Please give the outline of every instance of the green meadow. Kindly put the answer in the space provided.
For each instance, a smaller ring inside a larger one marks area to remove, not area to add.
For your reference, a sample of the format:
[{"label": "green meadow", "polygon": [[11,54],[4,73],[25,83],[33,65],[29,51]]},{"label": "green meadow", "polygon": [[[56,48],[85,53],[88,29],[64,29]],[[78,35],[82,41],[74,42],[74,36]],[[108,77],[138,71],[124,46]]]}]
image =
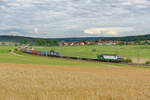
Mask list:
[{"label": "green meadow", "polygon": [[[66,56],[79,57],[83,57],[96,58],[97,55],[102,53],[111,54],[116,54],[120,55],[124,57],[132,58],[137,57],[137,51],[139,47],[140,49],[140,54],[142,58],[150,58],[150,47],[148,46],[74,46],[72,47],[33,47],[37,50],[48,50],[46,51],[53,49],[56,51],[60,52],[61,55]],[[23,64],[30,64],[43,65],[47,65],[64,66],[101,66],[110,65],[121,66],[125,66],[121,64],[102,63],[98,62],[100,63],[82,61],[70,60],[56,58],[44,57],[37,56],[25,54],[18,51],[17,53],[18,55],[13,54],[8,50],[11,50],[15,48],[14,46],[0,46],[0,63],[6,63]],[[96,49],[96,51],[93,51],[93,49]],[[19,55],[21,56],[18,56]]]},{"label": "green meadow", "polygon": [[[10,46],[0,46],[0,63],[6,63],[21,64],[30,64],[43,65],[47,65],[62,66],[98,66],[107,65],[104,63],[99,63],[91,62],[81,61],[69,60],[56,58],[44,57],[37,56],[25,54],[18,51],[17,53],[18,55],[13,54],[8,51],[11,50],[15,48],[16,47]],[[106,64],[109,65],[117,65],[115,64]],[[18,56],[19,55],[21,56]]]}]

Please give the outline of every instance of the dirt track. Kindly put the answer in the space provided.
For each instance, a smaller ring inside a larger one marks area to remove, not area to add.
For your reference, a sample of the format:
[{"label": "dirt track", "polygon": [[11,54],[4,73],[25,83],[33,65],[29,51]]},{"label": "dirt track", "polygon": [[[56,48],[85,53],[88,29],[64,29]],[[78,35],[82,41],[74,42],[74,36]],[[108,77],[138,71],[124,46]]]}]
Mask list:
[{"label": "dirt track", "polygon": [[0,100],[113,100],[150,100],[150,69],[137,68],[121,67],[110,66],[102,67],[72,67],[50,66],[34,65],[14,64],[0,64]]},{"label": "dirt track", "polygon": [[12,50],[10,53],[15,56],[23,56],[18,54],[17,54]]}]

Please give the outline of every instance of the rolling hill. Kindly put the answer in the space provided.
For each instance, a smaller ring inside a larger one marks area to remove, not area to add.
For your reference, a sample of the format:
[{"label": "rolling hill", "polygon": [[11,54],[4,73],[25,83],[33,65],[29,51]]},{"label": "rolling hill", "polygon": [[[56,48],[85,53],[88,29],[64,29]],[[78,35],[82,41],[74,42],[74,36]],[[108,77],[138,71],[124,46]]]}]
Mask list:
[{"label": "rolling hill", "polygon": [[[60,41],[86,41],[84,40],[94,41],[99,39],[106,40],[116,40],[125,41],[129,41],[144,40],[150,40],[150,35],[140,35],[136,36],[132,36],[120,37],[86,37],[72,38],[54,38]],[[43,39],[48,40],[55,39],[53,38],[34,38],[30,37],[16,36],[6,36],[8,35],[4,36],[5,35],[1,36],[0,37],[0,42],[4,41],[7,42],[5,41],[9,42],[7,41],[12,42],[19,42],[21,40],[26,40],[24,39],[28,40],[32,40],[33,42],[39,39]]]}]

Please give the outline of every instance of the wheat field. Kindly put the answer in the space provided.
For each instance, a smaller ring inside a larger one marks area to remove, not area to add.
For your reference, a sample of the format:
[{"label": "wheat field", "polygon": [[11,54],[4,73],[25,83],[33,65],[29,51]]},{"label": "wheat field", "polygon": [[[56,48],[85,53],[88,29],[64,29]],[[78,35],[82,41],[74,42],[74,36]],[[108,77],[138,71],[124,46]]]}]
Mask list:
[{"label": "wheat field", "polygon": [[67,67],[55,66],[39,65],[17,64],[13,64],[1,63],[0,66],[0,100],[150,100],[150,69],[143,68],[123,67],[119,67],[107,65],[103,67]]}]

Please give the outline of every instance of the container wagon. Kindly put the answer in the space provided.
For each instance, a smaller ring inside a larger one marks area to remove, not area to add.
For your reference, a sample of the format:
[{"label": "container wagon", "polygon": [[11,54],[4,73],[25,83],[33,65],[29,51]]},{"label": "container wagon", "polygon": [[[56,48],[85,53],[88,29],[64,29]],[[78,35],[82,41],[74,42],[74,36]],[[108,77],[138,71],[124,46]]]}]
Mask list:
[{"label": "container wagon", "polygon": [[25,53],[32,54],[32,51],[30,50],[26,50]]},{"label": "container wagon", "polygon": [[38,55],[45,56],[47,56],[47,51],[38,51]]},{"label": "container wagon", "polygon": [[37,55],[38,55],[38,51],[36,50],[32,50],[32,54]]}]

